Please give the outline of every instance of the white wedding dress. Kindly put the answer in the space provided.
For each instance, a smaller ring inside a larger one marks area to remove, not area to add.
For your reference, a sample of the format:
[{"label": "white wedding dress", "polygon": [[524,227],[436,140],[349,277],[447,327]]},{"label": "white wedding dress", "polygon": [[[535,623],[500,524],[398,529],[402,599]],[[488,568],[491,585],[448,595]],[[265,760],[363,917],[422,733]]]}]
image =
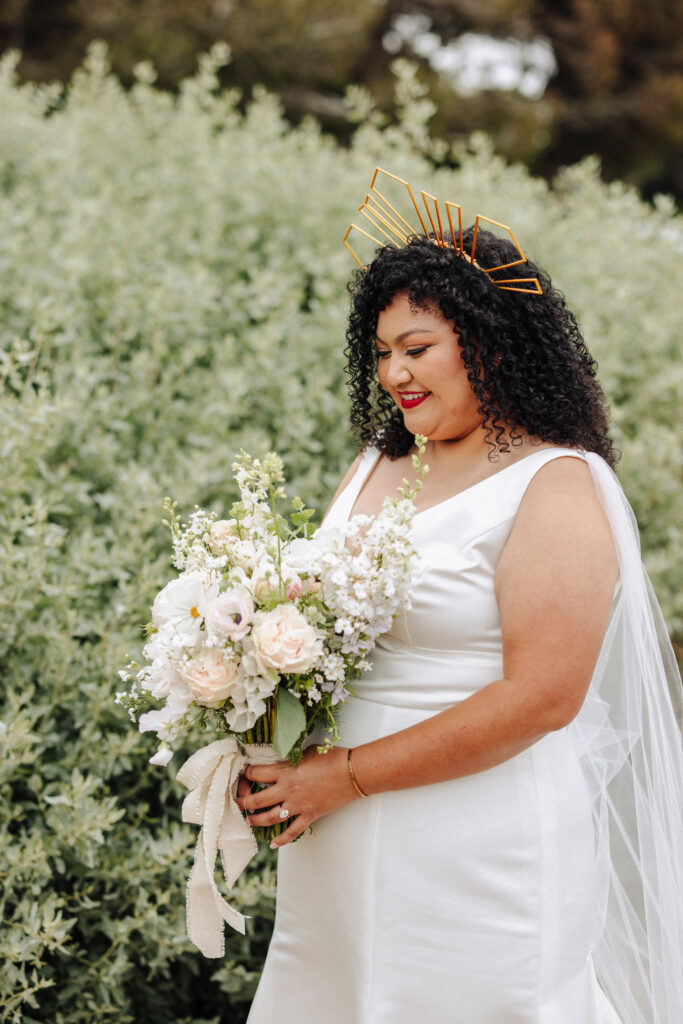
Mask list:
[{"label": "white wedding dress", "polygon": [[[586,737],[569,727],[552,733],[502,765],[462,779],[360,799],[315,823],[311,832],[279,852],[276,925],[263,975],[249,1018],[249,1024],[629,1024],[659,1024],[661,1019],[616,1011],[596,976],[599,928],[604,927],[607,879],[596,824],[595,788],[578,752]],[[543,465],[558,457],[586,458],[611,473],[600,459],[568,449],[539,450],[468,489],[416,515],[413,532],[421,564],[410,610],[399,615],[372,655],[372,669],[355,685],[356,695],[341,708],[341,744],[353,747],[395,732],[447,708],[502,676],[502,642],[493,575],[528,482]],[[343,525],[378,456],[366,451],[356,475],[332,507],[325,525]],[[661,1021],[674,1024],[675,1012]]]}]

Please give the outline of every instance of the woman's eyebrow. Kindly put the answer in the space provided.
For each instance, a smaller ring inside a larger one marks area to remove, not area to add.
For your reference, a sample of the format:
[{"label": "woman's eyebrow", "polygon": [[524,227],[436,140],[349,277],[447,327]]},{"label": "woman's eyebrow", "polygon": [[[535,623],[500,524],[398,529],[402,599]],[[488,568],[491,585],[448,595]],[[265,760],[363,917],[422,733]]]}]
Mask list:
[{"label": "woman's eyebrow", "polygon": [[[416,334],[434,334],[438,332],[425,328],[412,328],[397,336],[396,343],[400,343],[401,342],[411,335]],[[383,345],[388,343],[384,341],[376,334],[376,341]]]}]

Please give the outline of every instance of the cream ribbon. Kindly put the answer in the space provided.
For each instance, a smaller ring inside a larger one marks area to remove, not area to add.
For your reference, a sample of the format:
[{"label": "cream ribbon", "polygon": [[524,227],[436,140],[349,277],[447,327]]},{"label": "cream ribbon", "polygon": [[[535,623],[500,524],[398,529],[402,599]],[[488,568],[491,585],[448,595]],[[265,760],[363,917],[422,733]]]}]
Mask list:
[{"label": "cream ribbon", "polygon": [[201,825],[195,852],[195,859],[187,884],[187,929],[190,939],[207,958],[221,958],[225,951],[223,920],[244,935],[246,918],[221,896],[214,879],[214,868],[217,854],[220,850],[224,878],[228,888],[232,887],[258,848],[252,830],[235,801],[239,776],[248,764],[270,764],[281,760],[270,745],[240,745],[233,737],[213,742],[191,755],[178,772],[176,778],[190,790],[182,805],[182,821]]}]

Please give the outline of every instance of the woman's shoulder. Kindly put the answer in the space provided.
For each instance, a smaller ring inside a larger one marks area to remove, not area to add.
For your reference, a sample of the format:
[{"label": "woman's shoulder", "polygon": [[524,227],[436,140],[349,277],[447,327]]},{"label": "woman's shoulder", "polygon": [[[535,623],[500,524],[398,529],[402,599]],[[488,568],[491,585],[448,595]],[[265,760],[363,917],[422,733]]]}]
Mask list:
[{"label": "woman's shoulder", "polygon": [[582,509],[586,512],[602,512],[585,450],[559,445],[545,445],[529,456],[527,479],[519,510],[529,516],[545,516],[564,510],[577,512]]},{"label": "woman's shoulder", "polygon": [[521,551],[550,553],[557,548],[582,553],[582,557],[592,557],[607,567],[616,561],[611,527],[597,491],[588,457],[584,451],[560,446],[546,446],[541,450],[547,454],[545,458],[537,459],[538,465],[533,468],[523,494],[508,543],[508,555],[517,548]]}]

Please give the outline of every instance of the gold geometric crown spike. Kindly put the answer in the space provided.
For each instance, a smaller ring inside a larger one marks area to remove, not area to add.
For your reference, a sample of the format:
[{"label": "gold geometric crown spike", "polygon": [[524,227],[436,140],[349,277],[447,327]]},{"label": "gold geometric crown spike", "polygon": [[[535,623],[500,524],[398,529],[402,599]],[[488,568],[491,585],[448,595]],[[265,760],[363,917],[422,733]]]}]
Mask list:
[{"label": "gold geometric crown spike", "polygon": [[[424,191],[420,192],[424,210],[421,209],[408,182],[379,167],[375,170],[369,192],[359,210],[374,231],[375,235],[352,222],[342,241],[361,267],[367,266],[350,243],[349,238],[354,231],[379,246],[389,244],[401,249],[412,237],[421,235],[430,239],[443,248],[450,247],[479,270],[488,275],[525,263],[526,258],[510,227],[480,214],[475,217],[471,250],[468,254],[463,247],[462,211],[460,205],[447,201],[444,205],[448,224],[446,229],[436,197]],[[507,233],[520,257],[504,265],[486,268],[474,259],[480,222],[491,224]],[[495,279],[489,275],[489,280],[500,289],[531,294],[542,294],[540,283],[536,277]],[[405,203],[405,217],[376,185],[380,174],[387,180],[386,185],[392,187],[391,182],[403,187],[398,190],[411,204]],[[458,218],[454,225],[453,210]]]}]

